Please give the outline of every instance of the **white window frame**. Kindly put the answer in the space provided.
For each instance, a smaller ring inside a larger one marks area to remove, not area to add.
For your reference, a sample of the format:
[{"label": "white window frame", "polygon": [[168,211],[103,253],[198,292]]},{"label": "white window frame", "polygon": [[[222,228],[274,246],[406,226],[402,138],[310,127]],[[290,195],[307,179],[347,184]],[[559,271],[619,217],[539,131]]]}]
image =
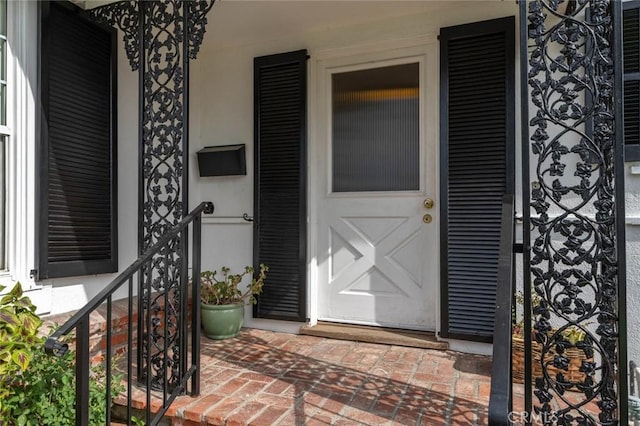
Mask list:
[{"label": "white window frame", "polygon": [[[6,97],[7,107],[6,126],[0,127],[0,132],[7,140],[5,152],[5,234],[4,239],[6,258],[5,270],[0,271],[0,285],[12,286],[16,281],[20,281],[24,290],[41,289],[41,285],[37,285],[30,273],[34,268],[35,250],[35,177],[37,172],[35,160],[36,122],[38,88],[37,77],[38,51],[38,2],[7,0],[7,47],[6,51],[7,85]],[[45,301],[38,301],[39,311],[44,312],[49,308]]]},{"label": "white window frame", "polygon": [[8,177],[7,168],[7,148],[11,135],[11,130],[8,124],[11,113],[8,111],[9,83],[8,85],[9,62],[12,58],[9,51],[8,35],[9,15],[9,0],[0,0],[0,3],[4,3],[3,7],[4,11],[4,25],[5,33],[0,35],[0,43],[3,43],[0,55],[3,54],[5,58],[0,58],[0,64],[4,65],[4,70],[0,70],[0,74],[4,79],[0,78],[0,93],[4,95],[0,99],[3,105],[0,105],[0,112],[4,110],[5,118],[5,123],[0,122],[0,164],[0,170],[2,187],[0,188],[0,278],[8,273],[8,261],[7,254],[8,248],[7,239],[7,192],[8,188],[7,181]]}]

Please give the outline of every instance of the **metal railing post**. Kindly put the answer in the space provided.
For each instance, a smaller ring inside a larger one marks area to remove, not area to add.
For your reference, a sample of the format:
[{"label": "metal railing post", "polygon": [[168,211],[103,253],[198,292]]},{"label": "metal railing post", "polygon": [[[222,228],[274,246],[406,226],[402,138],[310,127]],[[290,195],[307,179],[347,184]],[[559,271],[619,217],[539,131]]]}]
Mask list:
[{"label": "metal railing post", "polygon": [[200,391],[200,325],[201,321],[200,316],[200,284],[201,262],[201,215],[193,220],[193,252],[192,271],[193,275],[192,292],[192,322],[191,326],[192,332],[192,346],[191,350],[192,356],[192,365],[196,367],[196,371],[192,378],[192,385],[191,394],[194,396],[199,395]]},{"label": "metal railing post", "polygon": [[76,420],[76,426],[85,426],[89,424],[89,381],[90,377],[89,338],[89,317],[88,315],[78,323],[76,330]]},{"label": "metal railing post", "polygon": [[503,199],[502,206],[500,246],[498,265],[496,296],[496,307],[493,346],[493,358],[491,376],[491,389],[489,405],[489,426],[506,426],[510,424],[509,415],[512,409],[512,303],[514,295],[514,240],[515,232],[514,209],[514,195],[506,194]]}]

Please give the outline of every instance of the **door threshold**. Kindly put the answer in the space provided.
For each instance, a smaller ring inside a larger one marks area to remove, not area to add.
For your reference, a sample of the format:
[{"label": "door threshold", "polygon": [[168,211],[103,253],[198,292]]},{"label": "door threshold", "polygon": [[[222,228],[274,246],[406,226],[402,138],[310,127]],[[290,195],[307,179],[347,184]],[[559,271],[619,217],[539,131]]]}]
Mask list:
[{"label": "door threshold", "polygon": [[438,341],[434,332],[428,332],[379,327],[326,322],[319,322],[314,326],[305,325],[300,328],[300,334],[336,339],[382,344],[421,348],[425,349],[448,350],[448,342]]}]

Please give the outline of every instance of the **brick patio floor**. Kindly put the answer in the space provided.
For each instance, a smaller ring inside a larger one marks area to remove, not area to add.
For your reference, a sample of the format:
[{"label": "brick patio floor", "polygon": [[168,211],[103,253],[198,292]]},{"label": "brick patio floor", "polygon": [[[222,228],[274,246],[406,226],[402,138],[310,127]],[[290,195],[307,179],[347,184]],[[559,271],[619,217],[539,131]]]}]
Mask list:
[{"label": "brick patio floor", "polygon": [[202,353],[201,396],[196,398],[186,396],[176,399],[167,413],[174,425],[402,425],[486,425],[490,383],[491,358],[451,352],[364,343],[247,329],[237,338],[218,342],[202,337]]}]

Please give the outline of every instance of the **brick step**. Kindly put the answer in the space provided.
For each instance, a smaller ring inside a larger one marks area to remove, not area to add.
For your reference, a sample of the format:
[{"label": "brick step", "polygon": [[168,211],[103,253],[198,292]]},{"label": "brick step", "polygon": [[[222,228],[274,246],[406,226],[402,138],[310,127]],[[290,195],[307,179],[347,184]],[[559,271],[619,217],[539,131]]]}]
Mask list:
[{"label": "brick step", "polygon": [[[199,397],[181,396],[174,401],[162,420],[162,426],[247,425],[336,424],[385,424],[389,425],[426,424],[486,424],[491,359],[486,357],[459,354],[449,351],[358,342],[358,336],[347,341],[250,329],[244,329],[237,338],[219,341],[203,338],[201,342],[201,391]],[[144,389],[133,386],[132,397],[135,417],[143,420],[147,397]],[[115,400],[122,415],[112,417],[114,422],[126,423],[126,401],[121,397]],[[161,395],[152,394],[151,409],[157,412],[161,405]],[[99,325],[92,325],[92,330],[105,329]],[[126,357],[120,357],[119,363],[126,361]],[[103,332],[95,335],[102,339]]]},{"label": "brick step", "polygon": [[[228,425],[242,426],[251,424],[265,426],[270,425],[287,410],[280,408],[275,409],[268,407],[260,417],[261,421],[249,421],[265,408],[264,404],[244,403],[255,396],[251,389],[257,386],[245,386],[249,381],[238,378],[232,378],[223,384],[228,392],[233,394],[233,398],[227,399],[227,395],[221,393],[209,394],[205,382],[202,394],[194,397],[188,395],[178,396],[166,412],[159,424],[161,426],[195,426]],[[132,391],[132,414],[140,419],[144,419],[147,405],[147,394],[143,387],[133,386]],[[126,422],[126,395],[121,395],[114,398],[113,418],[117,421]],[[153,391],[150,400],[152,413],[157,413],[162,405],[162,394],[157,392]],[[259,387],[266,385],[265,381],[260,381]]]},{"label": "brick step", "polygon": [[[345,425],[360,424],[383,425],[434,424],[487,424],[486,413],[490,383],[491,360],[487,357],[459,354],[449,351],[424,349],[392,345],[385,345],[264,331],[244,328],[237,338],[219,341],[203,338],[201,342],[201,393],[199,397],[181,396],[168,409],[164,421],[173,426],[231,425],[282,426],[297,424],[325,424]],[[142,390],[136,390],[133,399],[143,408],[147,398]],[[151,404],[160,403],[154,399]]]},{"label": "brick step", "polygon": [[[132,304],[132,315],[129,319],[128,310],[128,299],[123,299],[112,302],[111,323],[111,333],[112,353],[120,356],[126,353],[126,348],[128,337],[128,326],[129,322],[133,323],[132,345],[136,347],[136,332],[138,316],[137,311],[137,297],[134,297]],[[104,359],[104,352],[106,348],[107,338],[106,332],[107,328],[107,304],[102,304],[95,311],[90,314],[90,324],[89,333],[90,353],[93,364]],[[43,323],[40,329],[41,336],[50,334],[50,329],[63,324],[77,312],[75,311],[43,317]]]}]

